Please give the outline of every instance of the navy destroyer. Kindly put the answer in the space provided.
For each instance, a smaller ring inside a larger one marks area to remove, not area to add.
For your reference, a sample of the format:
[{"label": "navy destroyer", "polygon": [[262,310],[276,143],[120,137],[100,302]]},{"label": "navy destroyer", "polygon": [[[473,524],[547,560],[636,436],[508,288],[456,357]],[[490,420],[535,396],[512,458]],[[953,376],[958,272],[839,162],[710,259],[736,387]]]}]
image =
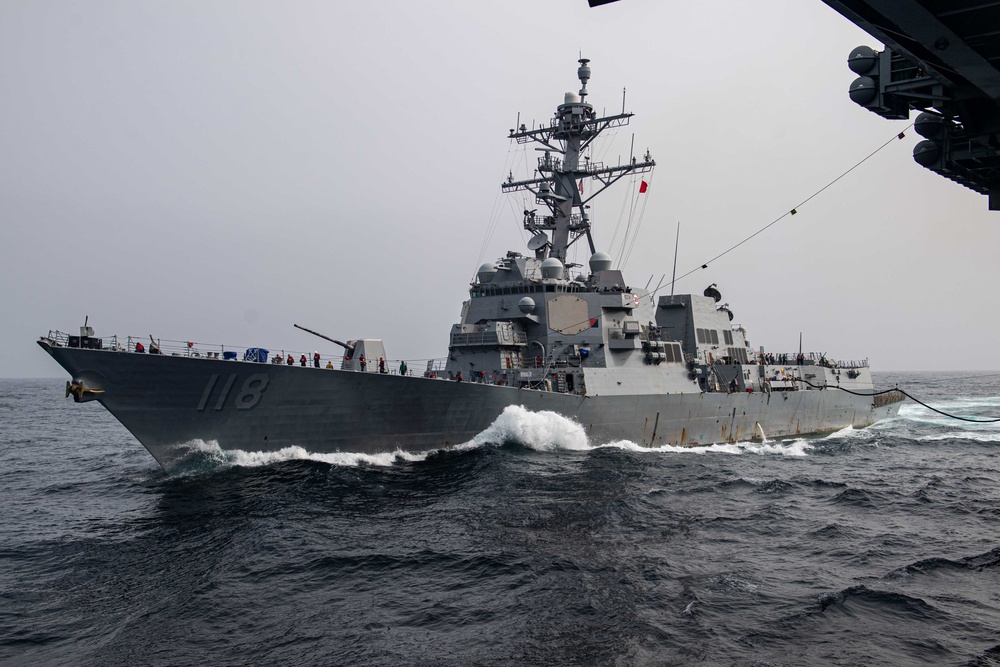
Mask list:
[{"label": "navy destroyer", "polygon": [[[51,331],[37,342],[71,375],[65,393],[78,402],[98,401],[125,426],[167,471],[177,465],[196,442],[215,443],[224,450],[275,451],[296,445],[314,453],[428,451],[470,441],[510,406],[559,413],[581,424],[594,444],[624,439],[647,446],[687,446],[829,432],[851,426],[864,427],[896,413],[903,396],[895,392],[874,396],[868,361],[834,362],[819,354],[779,354],[752,347],[714,285],[701,294],[662,295],[631,287],[608,255],[594,247],[588,203],[624,177],[638,177],[656,165],[649,153],[612,166],[589,159],[588,150],[602,131],[627,125],[632,113],[599,116],[587,98],[591,71],[587,59],[578,61],[579,93],[566,93],[550,123],[529,129],[523,124],[509,132],[519,144],[537,144],[540,153],[533,179],[506,179],[503,192],[525,192],[536,201],[539,209],[524,212],[523,226],[531,234],[525,253],[513,252],[479,267],[457,324],[451,327],[447,359],[417,372],[388,357],[382,339],[338,340],[337,364],[321,364],[319,355],[183,344],[176,349],[152,338],[98,338],[86,323],[77,336]],[[586,244],[587,267],[567,261],[573,244]],[[592,185],[585,197],[582,182]]]}]

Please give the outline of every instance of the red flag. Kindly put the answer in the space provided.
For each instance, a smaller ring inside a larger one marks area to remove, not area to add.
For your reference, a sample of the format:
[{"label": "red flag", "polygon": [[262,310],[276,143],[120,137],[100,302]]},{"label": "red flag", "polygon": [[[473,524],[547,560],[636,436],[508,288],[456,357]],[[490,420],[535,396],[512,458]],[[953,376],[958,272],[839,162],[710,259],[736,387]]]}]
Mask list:
[{"label": "red flag", "polygon": [[644,180],[642,180],[640,185],[639,192],[641,194],[646,192],[648,188],[648,183]]}]

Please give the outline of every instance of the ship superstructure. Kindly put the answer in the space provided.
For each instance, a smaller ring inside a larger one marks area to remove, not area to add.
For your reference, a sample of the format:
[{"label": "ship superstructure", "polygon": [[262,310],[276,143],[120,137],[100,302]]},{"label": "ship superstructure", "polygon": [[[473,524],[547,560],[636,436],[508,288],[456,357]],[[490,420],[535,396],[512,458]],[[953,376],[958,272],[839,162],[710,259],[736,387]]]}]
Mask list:
[{"label": "ship superstructure", "polygon": [[[511,140],[540,146],[535,178],[515,181],[512,175],[502,185],[503,192],[530,192],[539,208],[524,211],[523,226],[532,234],[525,254],[511,251],[497,261],[480,266],[448,341],[448,359],[416,373],[386,356],[386,346],[378,338],[341,341],[321,336],[343,348],[336,365],[281,352],[279,363],[260,348],[192,354],[191,349],[169,352],[156,340],[148,354],[135,339],[98,339],[87,326],[78,337],[52,332],[38,341],[72,376],[66,392],[78,402],[100,401],[168,470],[181,460],[195,441],[216,442],[221,449],[274,451],[293,445],[315,452],[361,452],[426,451],[469,441],[511,405],[554,411],[580,422],[594,441],[629,440],[648,446],[704,444],[833,431],[847,426],[862,427],[896,413],[902,395],[871,396],[873,385],[867,361],[838,363],[816,354],[775,354],[752,348],[714,284],[700,294],[660,295],[630,286],[607,254],[596,249],[588,212],[589,202],[623,177],[641,175],[656,166],[650,154],[611,167],[588,159],[587,148],[604,130],[628,124],[630,113],[599,117],[588,100],[589,60],[579,60],[580,92],[567,93],[548,126],[511,129]],[[590,258],[585,268],[568,261],[570,247],[584,241]]]}]

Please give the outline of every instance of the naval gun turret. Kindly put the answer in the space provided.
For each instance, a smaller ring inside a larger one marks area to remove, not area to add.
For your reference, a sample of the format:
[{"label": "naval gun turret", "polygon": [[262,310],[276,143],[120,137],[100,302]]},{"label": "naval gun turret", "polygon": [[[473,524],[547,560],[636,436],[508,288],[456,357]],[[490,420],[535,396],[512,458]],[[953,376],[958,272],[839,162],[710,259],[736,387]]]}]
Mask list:
[{"label": "naval gun turret", "polygon": [[386,354],[383,339],[359,339],[343,342],[297,324],[293,324],[295,327],[321,338],[334,343],[344,348],[345,352],[341,365],[341,370],[350,370],[366,372],[388,372],[385,364]]}]

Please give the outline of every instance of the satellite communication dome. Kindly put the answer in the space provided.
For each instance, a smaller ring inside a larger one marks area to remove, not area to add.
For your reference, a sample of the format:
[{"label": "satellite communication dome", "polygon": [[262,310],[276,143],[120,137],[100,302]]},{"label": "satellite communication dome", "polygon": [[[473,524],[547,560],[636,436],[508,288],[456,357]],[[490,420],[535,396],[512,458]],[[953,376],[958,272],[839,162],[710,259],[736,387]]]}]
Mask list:
[{"label": "satellite communication dome", "polygon": [[944,128],[945,119],[938,115],[924,112],[917,116],[914,125],[914,129],[919,135],[928,139],[934,139],[941,135]]},{"label": "satellite communication dome", "polygon": [[916,162],[922,166],[928,167],[937,163],[941,156],[941,147],[937,142],[930,140],[923,140],[915,145],[913,149],[913,157]]},{"label": "satellite communication dome", "polygon": [[526,296],[521,298],[519,302],[519,308],[523,314],[527,315],[533,312],[535,308],[535,302],[530,296]]},{"label": "satellite communication dome", "polygon": [[598,251],[589,259],[589,265],[592,272],[602,271],[611,269],[612,263],[611,257],[606,253]]},{"label": "satellite communication dome", "polygon": [[564,268],[562,262],[558,259],[554,257],[549,257],[542,262],[541,269],[543,279],[562,279]]},{"label": "satellite communication dome", "polygon": [[478,281],[481,283],[486,283],[491,282],[494,276],[497,272],[497,269],[495,265],[490,263],[484,263],[479,268],[477,274]]},{"label": "satellite communication dome", "polygon": [[877,84],[871,77],[865,76],[860,76],[850,85],[849,92],[849,97],[856,103],[862,105],[868,104],[874,100],[877,94]]},{"label": "satellite communication dome", "polygon": [[864,75],[869,73],[874,67],[878,60],[878,55],[871,47],[865,46],[860,46],[852,50],[848,58],[848,65],[850,70],[859,75]]}]

